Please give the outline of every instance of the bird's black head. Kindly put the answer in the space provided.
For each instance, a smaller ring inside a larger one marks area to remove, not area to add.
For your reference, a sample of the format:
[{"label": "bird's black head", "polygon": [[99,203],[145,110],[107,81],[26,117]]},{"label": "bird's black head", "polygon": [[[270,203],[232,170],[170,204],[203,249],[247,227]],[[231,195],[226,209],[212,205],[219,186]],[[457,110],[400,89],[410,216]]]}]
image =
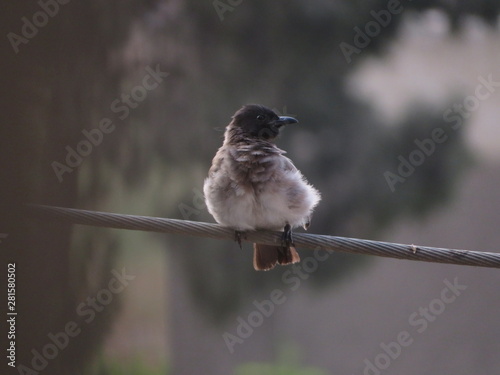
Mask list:
[{"label": "bird's black head", "polygon": [[278,116],[275,112],[268,108],[260,105],[252,104],[244,106],[235,113],[229,126],[230,129],[243,136],[248,137],[266,140],[273,140],[278,136],[281,128],[285,125],[299,122],[295,118],[286,116]]}]

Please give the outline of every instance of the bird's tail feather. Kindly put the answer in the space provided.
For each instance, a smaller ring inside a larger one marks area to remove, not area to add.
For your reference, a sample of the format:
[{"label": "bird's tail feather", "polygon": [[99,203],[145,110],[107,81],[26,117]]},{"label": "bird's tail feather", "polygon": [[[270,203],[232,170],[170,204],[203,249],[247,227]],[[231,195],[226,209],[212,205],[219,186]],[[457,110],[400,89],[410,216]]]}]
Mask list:
[{"label": "bird's tail feather", "polygon": [[258,244],[254,244],[254,255],[253,264],[255,270],[270,270],[274,268],[276,264],[284,265],[296,263],[300,261],[300,257],[295,248],[291,246],[290,247],[282,246]]}]

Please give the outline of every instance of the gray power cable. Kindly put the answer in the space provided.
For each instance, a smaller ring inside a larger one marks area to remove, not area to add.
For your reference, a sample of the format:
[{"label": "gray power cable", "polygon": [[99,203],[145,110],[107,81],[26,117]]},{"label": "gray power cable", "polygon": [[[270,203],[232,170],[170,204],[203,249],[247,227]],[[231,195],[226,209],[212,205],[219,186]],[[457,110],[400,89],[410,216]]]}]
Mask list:
[{"label": "gray power cable", "polygon": [[[296,247],[323,250],[329,250],[410,260],[485,267],[500,268],[500,253],[485,252],[440,248],[392,243],[315,234],[295,233],[293,238]],[[234,240],[234,230],[210,223],[154,217],[119,214],[41,205],[29,205],[35,214],[45,218],[49,217],[71,223],[103,227],[180,234],[218,239]],[[242,237],[242,240],[266,244],[278,244],[281,240],[281,233],[269,231],[246,232]]]}]

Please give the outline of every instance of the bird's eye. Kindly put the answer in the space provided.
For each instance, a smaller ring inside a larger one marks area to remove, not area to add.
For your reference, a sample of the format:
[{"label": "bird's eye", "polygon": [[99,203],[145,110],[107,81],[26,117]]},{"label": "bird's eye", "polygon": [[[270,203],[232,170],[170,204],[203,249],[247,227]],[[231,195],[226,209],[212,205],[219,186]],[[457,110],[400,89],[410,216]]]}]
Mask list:
[{"label": "bird's eye", "polygon": [[261,121],[264,120],[265,117],[262,115],[257,115],[257,120]]}]

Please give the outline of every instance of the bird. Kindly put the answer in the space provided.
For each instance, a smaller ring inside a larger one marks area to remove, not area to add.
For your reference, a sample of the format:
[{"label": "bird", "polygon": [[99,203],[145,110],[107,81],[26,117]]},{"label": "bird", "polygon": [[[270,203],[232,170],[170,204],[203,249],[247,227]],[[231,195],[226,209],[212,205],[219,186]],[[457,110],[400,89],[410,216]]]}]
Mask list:
[{"label": "bird", "polygon": [[235,113],[225,130],[223,143],[216,153],[203,186],[203,191],[206,205],[209,212],[218,224],[235,230],[235,238],[241,247],[241,235],[247,231],[264,230],[283,231],[281,244],[271,245],[254,243],[253,265],[255,270],[272,270],[277,264],[284,265],[296,263],[301,260],[293,242],[292,229],[301,226],[307,229],[310,224],[313,211],[321,199],[319,191],[311,185],[288,157],[284,156],[286,152],[276,146],[275,141],[285,126],[299,122],[293,117],[280,115],[265,106],[257,104],[246,104]]}]

